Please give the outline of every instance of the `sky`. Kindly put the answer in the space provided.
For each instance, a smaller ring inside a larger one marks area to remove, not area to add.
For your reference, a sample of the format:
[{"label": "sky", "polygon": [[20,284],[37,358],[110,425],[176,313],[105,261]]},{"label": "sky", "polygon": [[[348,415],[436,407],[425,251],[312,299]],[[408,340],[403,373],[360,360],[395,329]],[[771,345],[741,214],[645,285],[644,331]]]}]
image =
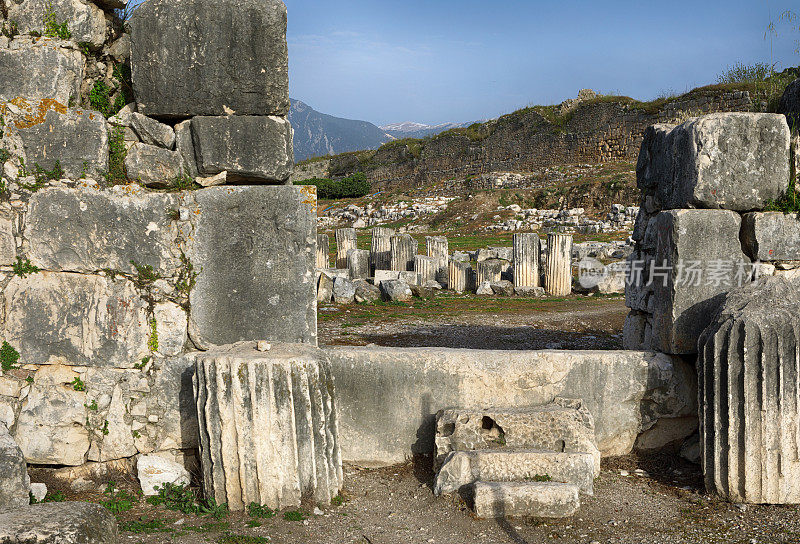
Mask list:
[{"label": "sky", "polygon": [[[584,88],[646,100],[668,93],[680,93],[715,81],[719,73],[736,62],[774,64],[777,70],[800,65],[798,20],[793,26],[778,20],[784,9],[800,10],[796,0],[655,1],[592,0],[519,1],[453,0],[284,0],[288,10],[288,28],[290,95],[323,113],[381,124],[408,121],[427,123],[464,122],[493,118],[531,104],[558,104]],[[764,36],[771,19],[775,23],[777,36]]]}]

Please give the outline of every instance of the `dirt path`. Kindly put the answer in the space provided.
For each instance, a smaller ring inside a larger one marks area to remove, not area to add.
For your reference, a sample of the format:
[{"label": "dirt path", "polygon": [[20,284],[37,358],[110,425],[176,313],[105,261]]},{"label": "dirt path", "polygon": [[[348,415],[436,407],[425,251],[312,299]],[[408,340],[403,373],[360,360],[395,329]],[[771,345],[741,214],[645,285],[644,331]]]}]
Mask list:
[{"label": "dirt path", "polygon": [[627,311],[622,297],[571,297],[564,299],[482,298],[475,296],[458,296],[445,294],[429,300],[417,300],[411,305],[383,304],[373,305],[331,306],[320,309],[319,332],[320,345],[376,345],[398,347],[438,347],[515,350],[550,349],[622,349],[622,329]]}]

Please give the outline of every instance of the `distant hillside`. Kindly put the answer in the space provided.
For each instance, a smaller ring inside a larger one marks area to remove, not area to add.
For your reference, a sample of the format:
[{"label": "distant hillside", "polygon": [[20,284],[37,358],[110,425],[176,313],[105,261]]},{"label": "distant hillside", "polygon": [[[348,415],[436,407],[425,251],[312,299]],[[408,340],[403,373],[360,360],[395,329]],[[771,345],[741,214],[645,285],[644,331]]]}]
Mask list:
[{"label": "distant hillside", "polygon": [[447,123],[436,125],[430,125],[412,122],[406,122],[387,125],[379,127],[385,132],[396,139],[413,138],[423,138],[436,135],[451,129],[467,127],[473,123]]},{"label": "distant hillside", "polygon": [[294,157],[297,162],[313,157],[317,157],[355,151],[376,149],[381,145],[393,139],[373,123],[335,117],[317,111],[301,101],[291,99],[291,106],[288,117],[294,131]]}]

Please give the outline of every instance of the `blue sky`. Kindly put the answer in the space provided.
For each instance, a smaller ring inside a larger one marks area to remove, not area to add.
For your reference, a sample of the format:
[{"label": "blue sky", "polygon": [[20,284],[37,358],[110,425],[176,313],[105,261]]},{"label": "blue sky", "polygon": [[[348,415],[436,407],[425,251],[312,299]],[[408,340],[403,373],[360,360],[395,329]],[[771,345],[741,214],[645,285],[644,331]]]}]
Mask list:
[{"label": "blue sky", "polygon": [[764,37],[771,13],[779,34],[772,42],[772,59],[778,69],[800,65],[796,44],[800,32],[776,20],[784,9],[799,11],[795,2],[674,0],[670,2],[605,0],[577,1],[406,0],[402,2],[379,0],[285,0],[289,12],[290,94],[324,113],[382,124],[403,121],[434,123],[492,118],[531,104],[553,104],[575,96],[580,88],[591,88],[607,94],[621,94],[649,100],[665,92],[680,92],[715,81],[718,73],[735,63],[771,62],[770,41]]}]

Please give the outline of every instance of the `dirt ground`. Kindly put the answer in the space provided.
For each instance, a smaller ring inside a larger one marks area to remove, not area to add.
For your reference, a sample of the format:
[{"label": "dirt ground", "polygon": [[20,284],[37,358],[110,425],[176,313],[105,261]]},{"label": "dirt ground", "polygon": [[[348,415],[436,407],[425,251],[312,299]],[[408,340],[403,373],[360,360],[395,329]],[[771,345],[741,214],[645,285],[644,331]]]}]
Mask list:
[{"label": "dirt ground", "polygon": [[515,298],[464,296],[444,293],[430,300],[417,299],[410,305],[380,303],[373,305],[326,306],[320,309],[318,332],[320,345],[375,345],[397,347],[438,347],[513,350],[556,349],[575,350],[598,349],[622,349],[622,329],[627,312],[623,297],[572,296],[558,299]]},{"label": "dirt ground", "polygon": [[[319,543],[402,544],[544,543],[583,544],[601,543],[630,544],[726,543],[737,544],[800,542],[800,507],[737,506],[714,499],[703,492],[699,467],[679,460],[677,456],[662,454],[645,459],[629,457],[606,459],[592,497],[582,497],[582,505],[575,517],[558,520],[476,520],[459,496],[435,497],[432,492],[433,475],[424,459],[391,468],[366,470],[346,465],[342,504],[315,511],[312,506],[278,514],[270,518],[254,518],[244,513],[233,513],[220,518],[189,516],[135,499],[132,509],[119,513],[121,542],[148,544],[166,543],[277,544]],[[71,497],[66,497],[97,501],[109,499],[101,494]],[[122,481],[119,487],[133,489],[135,483]]]}]

